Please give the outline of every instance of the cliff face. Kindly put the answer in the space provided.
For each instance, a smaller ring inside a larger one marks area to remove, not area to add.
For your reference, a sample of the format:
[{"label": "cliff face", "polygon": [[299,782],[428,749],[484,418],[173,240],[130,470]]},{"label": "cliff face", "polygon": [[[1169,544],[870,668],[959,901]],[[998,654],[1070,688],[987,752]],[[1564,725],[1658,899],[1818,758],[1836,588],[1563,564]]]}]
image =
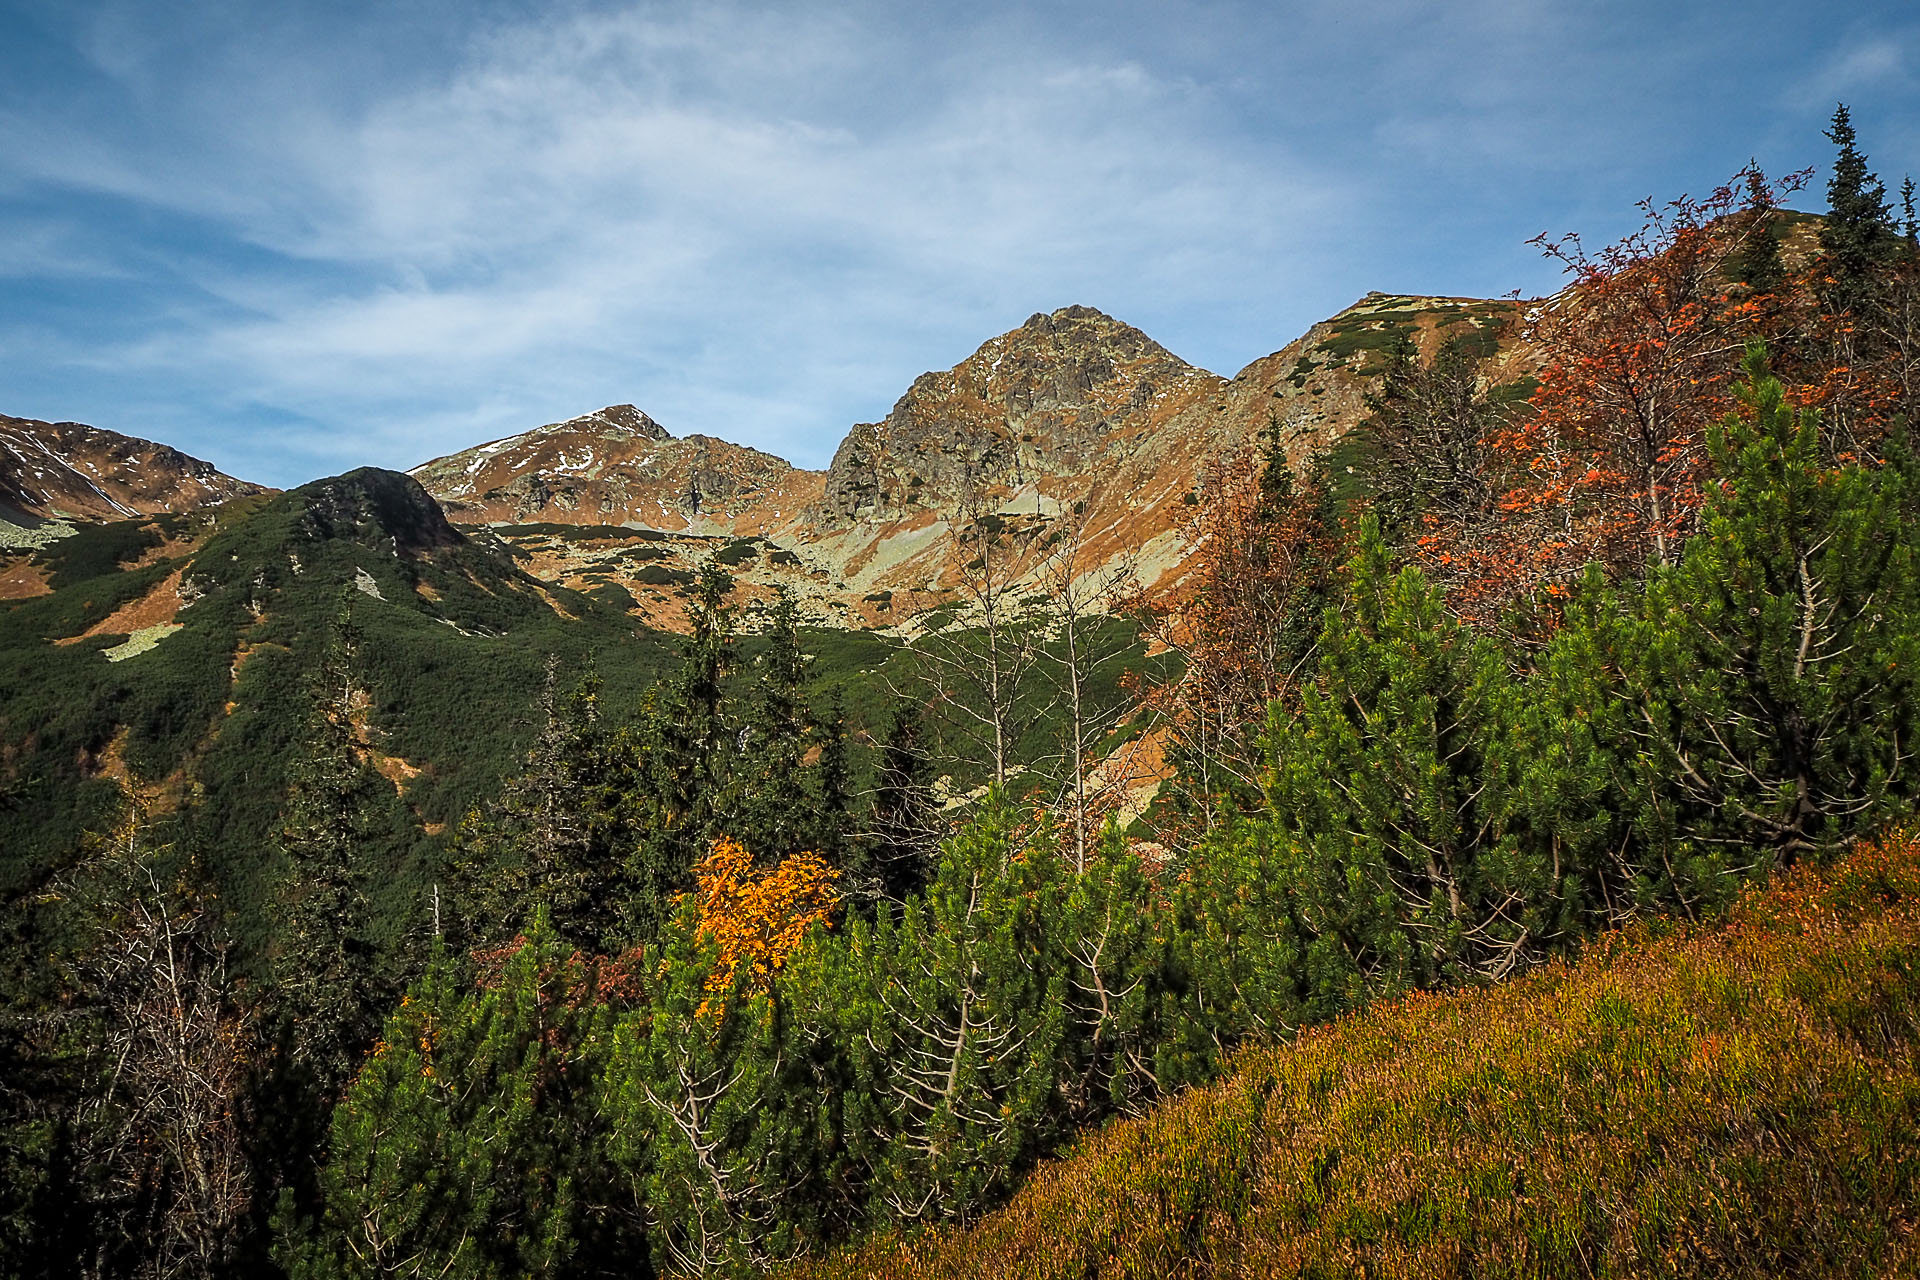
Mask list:
[{"label": "cliff face", "polygon": [[28,525],[49,519],[118,520],[155,514],[177,513],[267,490],[221,473],[211,465],[168,446],[75,422],[52,423],[0,415],[0,521]]}]

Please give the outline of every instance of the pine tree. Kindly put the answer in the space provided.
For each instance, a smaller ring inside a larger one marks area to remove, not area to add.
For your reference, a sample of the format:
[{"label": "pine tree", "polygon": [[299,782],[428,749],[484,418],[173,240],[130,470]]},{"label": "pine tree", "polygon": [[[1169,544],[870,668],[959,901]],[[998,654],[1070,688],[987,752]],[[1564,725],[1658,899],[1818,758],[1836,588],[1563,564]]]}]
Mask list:
[{"label": "pine tree", "polygon": [[658,1260],[684,1274],[760,1271],[796,1250],[787,1215],[805,1214],[804,1207],[783,1204],[793,1109],[807,1107],[813,1097],[792,1076],[802,1065],[788,1052],[785,1003],[772,987],[756,988],[749,967],[737,967],[725,991],[716,991],[710,978],[721,969],[720,941],[701,927],[701,904],[690,895],[646,951],[643,969],[657,975],[645,1013],[622,1019],[614,1036],[606,1105],[613,1132],[611,1158],[631,1184],[642,1187]]},{"label": "pine tree", "polygon": [[1313,1009],[1324,1016],[1378,992],[1436,985],[1472,976],[1501,977],[1542,950],[1541,906],[1552,901],[1554,886],[1536,851],[1523,846],[1509,824],[1514,802],[1516,695],[1498,652],[1454,621],[1417,568],[1393,574],[1377,523],[1370,516],[1362,526],[1346,603],[1327,612],[1315,682],[1304,694],[1299,715],[1270,729],[1272,818],[1295,846],[1298,863],[1289,877],[1301,919],[1312,922],[1305,958]]},{"label": "pine tree", "polygon": [[1920,644],[1920,546],[1906,508],[1913,501],[1915,461],[1901,448],[1878,470],[1822,462],[1819,413],[1792,408],[1758,344],[1749,348],[1740,399],[1747,413],[1727,417],[1708,440],[1719,482],[1710,490],[1704,532],[1679,566],[1650,580],[1641,606],[1604,636],[1594,665],[1614,678],[1611,699],[1632,709],[1618,730],[1630,736],[1642,835],[1703,896],[1756,857],[1784,862],[1832,848],[1884,815],[1912,789],[1907,745],[1914,740]]},{"label": "pine tree", "polygon": [[1272,822],[1245,819],[1218,827],[1189,854],[1169,905],[1169,1004],[1156,1052],[1156,1077],[1164,1090],[1214,1079],[1230,1052],[1250,1040],[1279,1040],[1306,1020],[1305,927],[1297,918],[1289,877],[1300,862],[1293,839]]},{"label": "pine tree", "polygon": [[1066,1119],[1060,1086],[1067,1069],[1068,978],[1052,927],[1065,912],[1067,874],[1057,849],[1031,855],[1016,846],[1011,809],[995,791],[978,819],[946,843],[937,878],[922,899],[911,899],[898,923],[882,914],[870,929],[856,920],[851,945],[865,972],[849,999],[847,1041],[859,1087],[874,1122],[861,1138],[877,1214],[911,1222],[964,1217],[1059,1137]]},{"label": "pine tree", "polygon": [[274,1004],[289,1038],[292,1062],[309,1073],[317,1094],[336,1097],[377,1030],[388,989],[376,963],[366,885],[370,870],[363,852],[371,837],[369,816],[392,790],[368,763],[358,723],[365,696],[351,669],[358,640],[348,604],[343,603],[309,688],[312,701],[302,749],[295,757],[279,842],[286,866],[278,891],[283,931],[273,957]]},{"label": "pine tree", "polygon": [[1820,229],[1824,268],[1829,279],[1822,296],[1830,311],[1864,317],[1873,306],[1876,290],[1876,270],[1888,259],[1898,239],[1883,183],[1867,167],[1867,159],[1859,150],[1847,106],[1838,104],[1826,135],[1838,150],[1828,188],[1829,212]]},{"label": "pine tree", "polygon": [[607,1065],[612,1011],[597,994],[596,975],[551,928],[542,910],[499,971],[477,993],[450,962],[437,963],[389,1017],[377,1045],[333,1115],[329,1158],[321,1174],[323,1209],[315,1230],[286,1232],[278,1258],[294,1277],[418,1275],[502,1278],[582,1274],[595,1245],[594,1267],[617,1265],[646,1274],[645,1217],[606,1159],[608,1133],[596,1090]]}]

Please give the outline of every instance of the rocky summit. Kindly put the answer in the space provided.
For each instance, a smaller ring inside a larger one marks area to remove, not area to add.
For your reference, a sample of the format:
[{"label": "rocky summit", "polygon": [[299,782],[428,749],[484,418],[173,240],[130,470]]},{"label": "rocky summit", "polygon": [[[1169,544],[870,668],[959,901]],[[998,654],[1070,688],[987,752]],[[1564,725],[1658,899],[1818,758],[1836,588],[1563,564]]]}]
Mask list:
[{"label": "rocky summit", "polygon": [[[1264,431],[1276,430],[1294,463],[1326,452],[1367,414],[1366,395],[1396,338],[1408,334],[1428,356],[1448,337],[1470,336],[1498,355],[1490,368],[1504,381],[1530,369],[1517,302],[1373,293],[1230,378],[1197,368],[1134,327],[1087,306],[1045,312],[986,342],[956,366],[917,377],[884,418],[852,427],[825,473],[798,469],[777,458],[699,435],[678,440],[634,406],[616,406],[438,459],[413,470],[458,523],[489,523],[545,577],[586,590],[616,584],[632,593],[637,614],[675,626],[678,594],[700,563],[717,556],[752,596],[785,584],[827,620],[851,626],[887,625],[950,602],[972,556],[965,534],[985,518],[1007,532],[1015,578],[1033,574],[1071,525],[1081,573],[1126,570],[1146,590],[1177,591],[1193,546],[1186,532],[1205,473],[1252,448]],[[656,535],[636,548],[632,531]]]},{"label": "rocky summit", "polygon": [[[428,461],[408,473],[458,527],[506,541],[532,573],[555,584],[630,600],[634,616],[659,626],[681,625],[684,590],[701,564],[718,559],[752,600],[786,586],[817,620],[850,627],[888,626],[954,602],[976,554],[967,537],[985,522],[1007,534],[1004,567],[1018,580],[1032,576],[1071,530],[1080,574],[1125,571],[1146,591],[1178,591],[1193,547],[1188,529],[1205,476],[1276,431],[1294,463],[1325,454],[1367,413],[1366,395],[1395,339],[1407,334],[1430,356],[1445,337],[1472,336],[1495,356],[1488,369],[1496,380],[1523,378],[1532,367],[1517,302],[1372,293],[1229,379],[1190,364],[1138,329],[1086,305],[1038,313],[949,368],[918,376],[881,419],[852,426],[825,471],[804,470],[770,454],[705,435],[677,436],[633,404],[617,404]],[[16,539],[37,537],[23,527],[53,518],[104,520],[192,508],[260,490],[166,447],[85,426],[0,417],[0,516]]]}]

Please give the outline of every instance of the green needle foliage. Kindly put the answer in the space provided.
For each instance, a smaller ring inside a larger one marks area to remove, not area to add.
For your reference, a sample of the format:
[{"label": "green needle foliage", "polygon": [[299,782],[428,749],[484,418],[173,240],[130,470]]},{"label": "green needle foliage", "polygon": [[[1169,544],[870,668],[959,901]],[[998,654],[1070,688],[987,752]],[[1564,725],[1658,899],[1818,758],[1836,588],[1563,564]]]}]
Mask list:
[{"label": "green needle foliage", "polygon": [[609,1058],[611,1014],[596,996],[597,975],[556,935],[542,912],[499,970],[477,989],[459,980],[459,967],[443,960],[402,1001],[333,1118],[329,1157],[321,1176],[326,1209],[318,1223],[290,1231],[279,1261],[296,1277],[422,1275],[469,1278],[581,1275],[594,1260],[591,1249],[616,1219],[624,1225],[621,1264],[627,1274],[646,1274],[646,1259],[631,1252],[641,1208],[605,1156],[608,1135],[595,1094]]},{"label": "green needle foliage", "polygon": [[1281,870],[1306,931],[1304,963],[1309,1008],[1323,1017],[1379,993],[1505,973],[1539,953],[1543,936],[1558,932],[1551,869],[1523,840],[1514,816],[1519,776],[1518,693],[1495,646],[1455,622],[1417,568],[1394,574],[1376,522],[1362,524],[1344,608],[1328,612],[1316,679],[1302,697],[1300,713],[1270,730],[1269,803],[1273,821],[1292,843],[1294,864]]},{"label": "green needle foliage", "polygon": [[1709,439],[1719,483],[1709,494],[1702,531],[1678,566],[1650,577],[1641,600],[1586,612],[1559,641],[1590,682],[1579,701],[1603,713],[1617,783],[1638,801],[1638,831],[1683,902],[1724,898],[1729,872],[1749,873],[1756,854],[1764,866],[1829,850],[1895,811],[1913,792],[1911,752],[1920,661],[1920,571],[1912,506],[1915,462],[1903,448],[1879,469],[1823,463],[1817,413],[1791,410],[1757,347],[1746,357],[1745,416],[1730,416]]}]

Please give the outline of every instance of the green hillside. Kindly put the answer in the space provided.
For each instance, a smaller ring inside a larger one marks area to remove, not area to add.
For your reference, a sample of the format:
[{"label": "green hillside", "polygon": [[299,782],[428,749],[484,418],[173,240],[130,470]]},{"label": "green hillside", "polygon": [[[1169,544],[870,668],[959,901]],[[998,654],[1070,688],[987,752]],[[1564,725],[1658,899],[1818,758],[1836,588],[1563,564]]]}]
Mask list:
[{"label": "green hillside", "polygon": [[1037,1172],[1009,1205],[968,1228],[890,1237],[829,1260],[783,1272],[794,1280],[1016,1276],[1029,1280],[1235,1276],[1839,1276],[1911,1274],[1920,1254],[1920,842],[1902,834],[1858,848],[1830,872],[1801,871],[1744,897],[1725,923],[1636,929],[1604,936],[1576,963],[1554,964],[1501,988],[1402,998],[1303,1035],[1293,1044],[1243,1052],[1220,1083],[1173,1097],[1144,1118],[1117,1122]]},{"label": "green hillside", "polygon": [[[129,785],[161,816],[178,814],[174,833],[209,868],[245,938],[256,930],[289,758],[310,711],[309,671],[332,630],[345,621],[356,633],[368,741],[404,782],[387,817],[393,864],[382,885],[388,932],[398,929],[434,867],[433,833],[453,823],[494,789],[533,733],[533,699],[550,653],[573,671],[595,658],[612,706],[633,706],[672,660],[673,642],[588,597],[539,584],[502,555],[461,538],[413,481],[395,473],[366,469],[205,516],[90,526],[38,553],[53,592],[0,607],[0,741],[10,802],[0,814],[0,897],[15,902],[79,849],[83,832],[106,830]],[[121,607],[156,592],[184,601],[150,648],[110,662],[125,632],[77,637]],[[126,563],[164,549],[167,536],[197,536],[198,548],[135,568]]]}]

